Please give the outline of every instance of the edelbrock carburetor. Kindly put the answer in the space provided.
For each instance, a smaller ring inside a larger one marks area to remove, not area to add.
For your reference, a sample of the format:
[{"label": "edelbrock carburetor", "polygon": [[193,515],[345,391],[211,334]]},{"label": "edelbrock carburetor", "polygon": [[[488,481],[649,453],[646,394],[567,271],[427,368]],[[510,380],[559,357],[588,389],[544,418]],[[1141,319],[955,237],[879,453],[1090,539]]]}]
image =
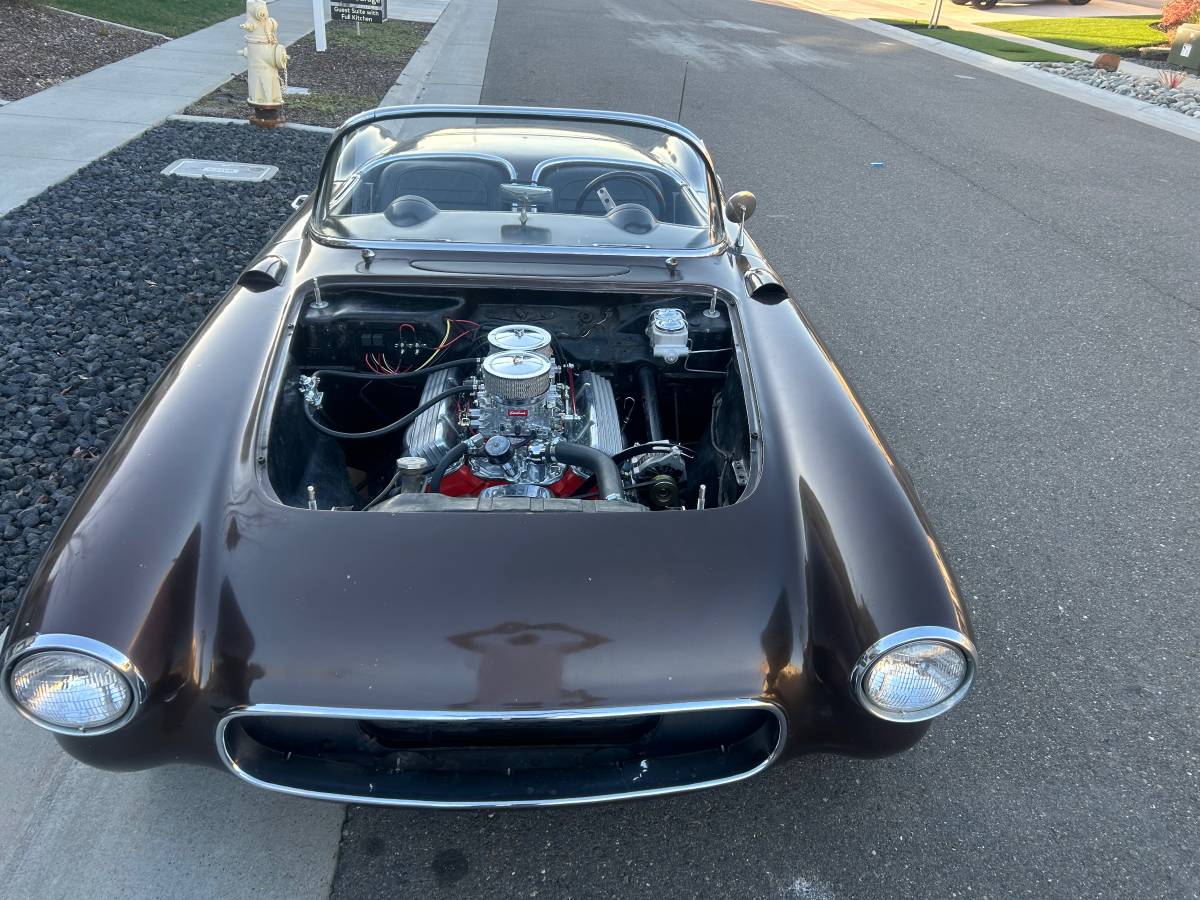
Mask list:
[{"label": "edelbrock carburetor", "polygon": [[573,435],[581,418],[573,411],[569,386],[556,380],[561,368],[537,351],[503,350],[488,356],[481,365],[482,382],[467,413],[467,424],[478,434],[488,439],[479,452],[470,455],[468,461],[474,474],[484,479],[547,484],[557,481],[565,470],[564,465],[546,461],[546,451],[554,440]]}]

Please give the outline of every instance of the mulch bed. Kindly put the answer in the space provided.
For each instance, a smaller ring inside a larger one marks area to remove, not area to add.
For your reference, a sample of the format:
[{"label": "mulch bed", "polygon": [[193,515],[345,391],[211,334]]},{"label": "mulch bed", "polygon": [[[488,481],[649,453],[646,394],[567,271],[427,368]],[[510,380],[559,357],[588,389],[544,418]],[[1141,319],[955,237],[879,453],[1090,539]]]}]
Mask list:
[{"label": "mulch bed", "polygon": [[[327,24],[328,50],[318,54],[311,34],[288,46],[289,57],[288,80],[291,85],[309,89],[309,95],[285,95],[285,118],[291,122],[330,127],[336,127],[352,115],[375,106],[394,83],[431,28],[430,24],[389,20],[381,25],[363,24],[361,35],[356,34],[354,24],[340,22]],[[185,113],[192,115],[244,118],[248,115],[246,76],[237,76],[188,108]]]},{"label": "mulch bed", "polygon": [[0,0],[0,95],[0,99],[9,101],[19,99],[162,43],[163,39],[137,31],[92,21],[16,0]]},{"label": "mulch bed", "polygon": [[[19,594],[88,475],[154,379],[235,279],[241,269],[291,213],[290,199],[313,189],[328,136],[289,129],[265,130],[246,125],[172,123],[153,129],[0,219],[0,463],[0,633],[13,616]],[[160,175],[165,165],[184,156],[278,165],[280,172],[268,182],[246,184]]]}]

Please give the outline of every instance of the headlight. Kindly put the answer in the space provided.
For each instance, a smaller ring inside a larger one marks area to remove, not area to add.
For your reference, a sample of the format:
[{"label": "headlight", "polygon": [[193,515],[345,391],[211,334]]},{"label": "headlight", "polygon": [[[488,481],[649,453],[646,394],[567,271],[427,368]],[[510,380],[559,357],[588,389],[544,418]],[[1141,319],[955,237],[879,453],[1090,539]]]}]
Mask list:
[{"label": "headlight", "polygon": [[864,653],[852,672],[852,686],[859,700],[869,712],[888,721],[909,722],[924,721],[945,712],[959,702],[967,693],[974,675],[975,651],[973,644],[964,636],[950,629],[923,627],[900,631],[881,639]]},{"label": "headlight", "polygon": [[[53,731],[69,734],[90,734],[110,731],[124,723],[140,698],[137,694],[131,665],[119,654],[104,645],[83,638],[62,636],[40,636],[24,646],[14,647],[14,660],[7,673],[7,692],[20,710],[36,723]],[[81,649],[59,646],[45,646],[51,637],[66,638],[68,643]]]}]

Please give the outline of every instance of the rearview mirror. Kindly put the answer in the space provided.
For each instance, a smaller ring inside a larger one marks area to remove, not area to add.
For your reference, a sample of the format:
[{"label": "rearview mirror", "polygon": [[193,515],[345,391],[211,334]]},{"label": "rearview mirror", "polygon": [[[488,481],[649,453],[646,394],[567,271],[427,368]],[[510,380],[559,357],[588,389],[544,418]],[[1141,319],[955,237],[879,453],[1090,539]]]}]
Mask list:
[{"label": "rearview mirror", "polygon": [[738,224],[742,224],[753,216],[757,203],[754,193],[747,191],[739,191],[728,198],[725,205],[725,214],[728,219]]}]

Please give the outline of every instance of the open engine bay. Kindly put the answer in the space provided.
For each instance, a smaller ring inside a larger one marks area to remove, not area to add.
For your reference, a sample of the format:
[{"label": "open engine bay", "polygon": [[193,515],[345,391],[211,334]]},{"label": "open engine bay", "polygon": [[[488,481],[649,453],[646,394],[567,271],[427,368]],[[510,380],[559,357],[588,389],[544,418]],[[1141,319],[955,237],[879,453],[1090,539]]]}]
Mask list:
[{"label": "open engine bay", "polygon": [[369,511],[691,511],[731,505],[747,490],[756,468],[758,448],[743,382],[739,332],[732,308],[717,297],[566,292],[501,289],[448,290],[313,284],[295,324],[269,430],[267,458],[270,479],[282,502],[301,508]]}]

